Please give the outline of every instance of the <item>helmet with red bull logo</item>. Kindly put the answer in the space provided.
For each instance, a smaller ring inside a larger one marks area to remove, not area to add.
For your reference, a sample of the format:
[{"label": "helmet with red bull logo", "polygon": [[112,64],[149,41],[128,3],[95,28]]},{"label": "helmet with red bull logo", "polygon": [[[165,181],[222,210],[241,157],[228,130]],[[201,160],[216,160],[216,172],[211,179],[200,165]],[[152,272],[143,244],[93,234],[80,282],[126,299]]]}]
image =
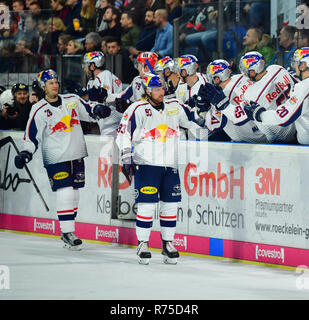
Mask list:
[{"label": "helmet with red bull logo", "polygon": [[147,89],[147,90],[151,92],[153,88],[161,87],[164,86],[164,82],[162,78],[158,75],[147,73],[149,74],[145,74],[142,78],[142,85],[145,90]]},{"label": "helmet with red bull logo", "polygon": [[105,58],[104,54],[100,51],[91,51],[93,52],[88,52],[85,54],[83,59],[83,63],[88,65],[89,67],[93,62],[96,68],[100,68],[104,65],[105,59]]},{"label": "helmet with red bull logo", "polygon": [[182,70],[186,70],[188,76],[192,75],[196,73],[198,68],[198,59],[193,55],[183,55],[176,59],[176,66],[178,70],[178,71],[180,74]]},{"label": "helmet with red bull logo", "polygon": [[221,81],[225,81],[230,78],[231,74],[231,67],[229,63],[226,60],[220,59],[212,61],[209,65],[208,65],[206,73],[207,78],[210,83],[213,83],[214,78],[218,76]]},{"label": "helmet with red bull logo", "polygon": [[265,60],[263,55],[258,52],[254,51],[246,53],[244,56],[241,57],[239,64],[239,68],[242,73],[247,76],[249,75],[249,71],[253,70],[258,74],[259,74],[265,70]]},{"label": "helmet with red bull logo", "polygon": [[58,75],[57,74],[54,70],[50,69],[42,71],[37,75],[37,80],[38,82],[41,87],[45,87],[45,84],[48,80],[55,79],[53,78],[58,79]]},{"label": "helmet with red bull logo", "polygon": [[168,69],[171,71],[169,72],[174,72],[175,70],[175,62],[171,57],[167,56],[163,58],[157,61],[157,62],[155,65],[154,70],[156,73],[160,72],[164,74],[162,75],[165,75],[165,71]]},{"label": "helmet with red bull logo", "polygon": [[309,47],[302,47],[304,48],[297,49],[294,53],[293,57],[291,61],[291,67],[294,68],[296,63],[298,66],[302,63],[305,62],[307,66],[308,69],[309,67]]}]

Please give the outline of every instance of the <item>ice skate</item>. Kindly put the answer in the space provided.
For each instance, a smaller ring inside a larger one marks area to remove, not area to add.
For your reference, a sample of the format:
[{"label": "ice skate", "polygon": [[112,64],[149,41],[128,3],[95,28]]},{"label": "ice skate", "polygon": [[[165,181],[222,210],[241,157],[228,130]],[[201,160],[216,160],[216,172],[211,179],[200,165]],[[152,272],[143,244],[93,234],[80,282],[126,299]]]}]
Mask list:
[{"label": "ice skate", "polygon": [[64,248],[67,248],[71,250],[77,251],[81,250],[81,248],[82,240],[77,237],[73,232],[68,232],[70,233],[62,233],[61,235],[61,239],[64,243]]},{"label": "ice skate", "polygon": [[177,264],[178,258],[179,258],[179,254],[177,250],[174,246],[172,242],[173,241],[168,241],[162,240],[162,252],[161,252],[163,256],[163,262],[167,264]]},{"label": "ice skate", "polygon": [[140,264],[148,265],[151,257],[151,252],[149,251],[148,242],[142,241],[138,241],[137,254],[139,258],[139,260],[138,260]]}]

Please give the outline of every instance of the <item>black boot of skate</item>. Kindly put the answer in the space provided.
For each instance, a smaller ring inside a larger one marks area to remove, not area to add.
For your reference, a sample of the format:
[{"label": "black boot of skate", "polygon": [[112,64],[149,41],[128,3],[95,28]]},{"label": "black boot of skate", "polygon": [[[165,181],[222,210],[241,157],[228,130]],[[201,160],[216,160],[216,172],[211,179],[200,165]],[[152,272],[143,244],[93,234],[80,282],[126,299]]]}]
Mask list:
[{"label": "black boot of skate", "polygon": [[162,240],[162,252],[161,252],[163,256],[163,262],[167,264],[177,264],[178,259],[179,257],[179,253],[171,241]]},{"label": "black boot of skate", "polygon": [[137,254],[139,258],[139,263],[142,264],[148,265],[151,257],[151,253],[149,250],[148,242],[144,241],[138,241]]},{"label": "black boot of skate", "polygon": [[66,248],[76,251],[82,250],[81,249],[82,240],[77,237],[73,232],[68,232],[70,233],[61,233],[61,239],[64,243],[64,248]]}]

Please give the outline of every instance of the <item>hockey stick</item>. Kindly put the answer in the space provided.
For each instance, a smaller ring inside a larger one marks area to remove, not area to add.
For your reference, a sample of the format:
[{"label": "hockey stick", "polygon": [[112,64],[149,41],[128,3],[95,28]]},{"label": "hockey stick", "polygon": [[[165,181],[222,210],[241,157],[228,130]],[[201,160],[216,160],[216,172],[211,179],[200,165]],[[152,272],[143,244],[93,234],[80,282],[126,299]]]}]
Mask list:
[{"label": "hockey stick", "polygon": [[[41,199],[43,203],[46,210],[49,211],[49,208],[46,203],[31,173],[29,169],[25,163],[24,167],[28,175]],[[17,154],[20,156],[20,154],[19,150],[16,145],[15,142],[11,136],[9,136],[2,139],[0,141],[0,148],[4,145],[10,142],[13,146]]]},{"label": "hockey stick", "polygon": [[127,180],[129,184],[130,185],[131,185],[132,179],[132,177],[129,173],[125,168],[126,167],[122,166],[121,171],[123,173]]}]

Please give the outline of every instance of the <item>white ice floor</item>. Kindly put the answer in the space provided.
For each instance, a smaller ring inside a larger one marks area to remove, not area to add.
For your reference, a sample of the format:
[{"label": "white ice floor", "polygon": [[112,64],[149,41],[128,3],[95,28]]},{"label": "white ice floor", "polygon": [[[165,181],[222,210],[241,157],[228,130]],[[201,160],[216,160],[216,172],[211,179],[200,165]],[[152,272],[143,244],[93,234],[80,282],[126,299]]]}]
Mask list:
[{"label": "white ice floor", "polygon": [[[231,299],[235,300],[284,299],[309,299],[309,289],[298,290],[296,282],[299,275],[294,271],[239,263],[223,260],[186,256],[181,256],[177,265],[169,265],[163,264],[161,254],[153,250],[153,258],[148,266],[138,264],[134,248],[115,245],[106,245],[84,242],[83,251],[75,252],[63,249],[60,239],[7,232],[0,232],[0,296],[0,300],[9,299],[58,299],[73,299],[136,300],[140,299],[159,300],[169,299],[174,300],[182,299],[195,300],[219,300]],[[3,277],[4,273],[1,269],[3,265],[8,267],[9,273],[9,289],[4,289]]]}]

